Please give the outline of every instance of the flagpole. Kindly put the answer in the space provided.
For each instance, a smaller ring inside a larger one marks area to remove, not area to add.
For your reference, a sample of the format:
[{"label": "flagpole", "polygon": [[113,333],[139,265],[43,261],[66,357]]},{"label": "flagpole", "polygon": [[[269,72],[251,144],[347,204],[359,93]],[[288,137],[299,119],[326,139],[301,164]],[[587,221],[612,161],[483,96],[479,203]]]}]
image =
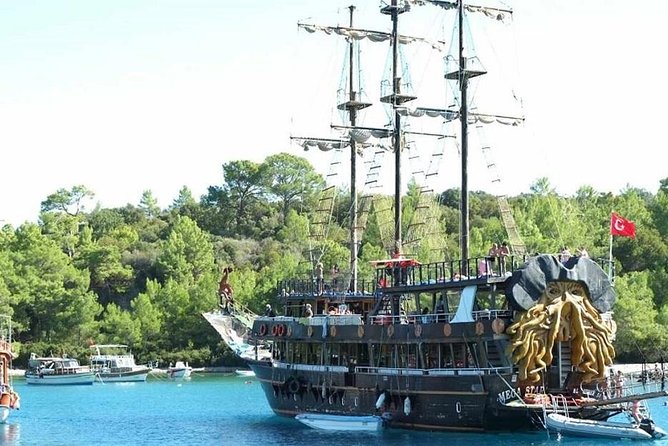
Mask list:
[{"label": "flagpole", "polygon": [[613,279],[612,276],[612,247],[613,237],[612,232],[610,232],[609,239],[609,256],[608,271],[608,275],[611,281]]}]

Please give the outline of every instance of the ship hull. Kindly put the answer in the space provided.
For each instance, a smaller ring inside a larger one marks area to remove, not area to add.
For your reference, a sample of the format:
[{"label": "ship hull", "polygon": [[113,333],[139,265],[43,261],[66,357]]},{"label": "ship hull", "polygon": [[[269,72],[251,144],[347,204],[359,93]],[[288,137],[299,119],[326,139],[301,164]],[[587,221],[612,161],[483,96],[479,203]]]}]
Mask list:
[{"label": "ship hull", "polygon": [[384,418],[388,427],[423,430],[480,431],[530,430],[541,427],[542,407],[507,407],[499,398],[508,388],[511,376],[491,375],[435,376],[429,377],[417,375],[397,376],[358,372],[354,374],[311,371],[297,371],[275,367],[268,361],[250,361],[249,363],[262,387],[270,407],[278,415],[289,417],[311,412],[344,415],[378,415]]}]

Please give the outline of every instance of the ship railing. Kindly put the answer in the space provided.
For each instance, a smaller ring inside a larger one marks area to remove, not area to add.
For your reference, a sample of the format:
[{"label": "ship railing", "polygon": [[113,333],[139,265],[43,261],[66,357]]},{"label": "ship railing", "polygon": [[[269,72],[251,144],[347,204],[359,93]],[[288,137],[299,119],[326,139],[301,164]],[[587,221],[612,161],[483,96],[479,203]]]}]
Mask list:
[{"label": "ship railing", "polygon": [[431,369],[409,368],[375,367],[363,366],[359,366],[354,368],[356,373],[375,374],[381,375],[404,376],[426,375],[435,376],[472,376],[489,375],[501,373],[512,373],[512,367],[473,368],[443,368]]},{"label": "ship railing", "polygon": [[280,316],[273,317],[263,316],[257,316],[256,321],[267,322],[284,323],[295,322],[307,326],[351,325],[363,325],[362,315],[356,314],[344,314],[340,315],[318,315],[308,318],[302,317]]},{"label": "ship railing", "polygon": [[274,368],[280,368],[290,370],[310,371],[317,372],[327,372],[344,373],[349,371],[349,368],[345,366],[331,365],[322,365],[304,364],[300,364],[280,362],[276,361],[278,362],[274,362]]},{"label": "ship railing", "polygon": [[[376,325],[409,324],[418,324],[449,323],[455,318],[456,313],[431,313],[427,314],[417,314],[401,315],[397,316],[393,315],[375,315],[369,317],[370,323]],[[512,310],[495,309],[493,310],[477,310],[472,312],[472,317],[473,321],[486,320],[493,320],[497,318],[507,318],[512,317]]]},{"label": "ship railing", "polygon": [[369,297],[373,295],[376,287],[374,281],[364,280],[361,279],[356,281],[356,292],[351,291],[351,283],[340,277],[331,279],[324,279],[321,288],[316,278],[312,277],[302,277],[279,281],[277,287],[279,297],[284,299],[322,296],[330,298],[330,300],[343,299],[352,299],[358,297]]},{"label": "ship railing", "polygon": [[487,257],[475,257],[464,260],[443,261],[424,264],[419,264],[404,266],[397,262],[389,262],[385,265],[381,263],[377,264],[376,275],[377,283],[380,288],[386,287],[416,285],[430,285],[476,279],[496,277],[506,277],[526,262],[526,256],[506,256],[501,261],[498,257],[493,260]]},{"label": "ship railing", "polygon": [[[513,272],[522,267],[531,256],[523,255],[511,255],[504,257],[474,257],[464,260],[454,260],[404,266],[397,262],[377,263],[376,276],[376,283],[379,288],[422,285],[430,285],[478,279],[503,278],[511,276]],[[611,279],[614,278],[614,269],[609,267],[609,260],[601,258],[592,259],[607,273],[611,274]],[[558,254],[553,254],[556,258],[560,258]]]},{"label": "ship railing", "polygon": [[313,316],[312,318],[300,318],[300,322],[304,321],[303,323],[306,325],[318,326],[337,325],[363,325],[362,316],[357,314],[351,314],[345,315],[346,314],[342,315]]}]

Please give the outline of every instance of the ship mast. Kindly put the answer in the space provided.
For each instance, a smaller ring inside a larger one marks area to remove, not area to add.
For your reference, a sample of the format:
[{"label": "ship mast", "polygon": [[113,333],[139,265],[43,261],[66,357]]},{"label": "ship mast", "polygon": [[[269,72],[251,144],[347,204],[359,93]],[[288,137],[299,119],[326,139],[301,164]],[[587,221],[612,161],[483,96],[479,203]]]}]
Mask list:
[{"label": "ship mast", "polygon": [[381,8],[381,13],[391,16],[392,24],[392,28],[391,39],[393,52],[392,55],[392,94],[388,96],[381,98],[382,102],[390,103],[393,107],[394,115],[393,140],[393,148],[395,156],[395,183],[394,206],[394,255],[401,255],[402,239],[402,231],[401,227],[402,213],[401,186],[401,160],[402,144],[401,117],[398,107],[405,102],[415,99],[415,97],[407,95],[401,94],[400,83],[401,79],[398,68],[399,60],[399,46],[398,15],[409,10],[409,5],[403,6],[398,6],[398,0],[392,0],[391,5]]},{"label": "ship mast", "polygon": [[[357,235],[358,227],[357,215],[358,211],[357,182],[356,178],[357,162],[357,144],[354,138],[350,139],[350,191],[351,197],[350,220],[350,260],[351,276],[349,288],[351,292],[356,293],[357,289],[357,265],[358,243]],[[337,106],[338,109],[347,111],[349,114],[350,127],[355,129],[357,122],[357,111],[368,107],[372,104],[363,102],[358,99],[358,93],[355,89],[354,77],[354,39],[349,38],[349,95],[347,101]],[[355,6],[349,6],[350,14],[350,28],[353,29],[353,18]]]},{"label": "ship mast", "polygon": [[463,0],[459,0],[458,4],[459,46],[460,88],[461,93],[460,110],[461,138],[461,182],[460,237],[461,260],[466,262],[469,257],[469,204],[468,181],[468,130],[467,87],[468,81],[466,73],[466,60],[464,55],[463,12]]},{"label": "ship mast", "polygon": [[[357,228],[357,218],[358,204],[356,188],[356,165],[357,157],[355,140],[351,138],[350,149],[350,188],[351,200],[350,223],[350,261],[351,275],[350,292],[357,293],[357,255],[358,251]],[[349,99],[351,104],[356,101],[356,93],[354,89],[354,41],[350,38],[349,45]],[[357,107],[349,107],[349,118],[351,127],[356,126]],[[353,29],[353,16],[355,5],[349,6],[350,14],[350,21],[349,26]]]}]

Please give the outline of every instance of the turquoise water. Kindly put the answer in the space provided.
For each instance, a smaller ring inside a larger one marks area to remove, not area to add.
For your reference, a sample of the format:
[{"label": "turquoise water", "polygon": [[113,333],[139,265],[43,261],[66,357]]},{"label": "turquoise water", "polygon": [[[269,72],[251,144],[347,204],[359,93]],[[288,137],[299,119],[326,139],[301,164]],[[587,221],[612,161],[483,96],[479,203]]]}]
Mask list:
[{"label": "turquoise water", "polygon": [[[375,434],[354,434],[322,432],[310,429],[293,420],[275,416],[269,408],[259,385],[254,379],[233,376],[197,375],[190,381],[180,383],[154,378],[145,383],[95,384],[91,386],[67,386],[51,387],[29,386],[22,380],[15,380],[15,386],[21,397],[21,410],[12,412],[8,424],[0,426],[0,444],[17,445],[287,445],[329,446],[342,443],[346,446],[378,444],[387,445],[446,444],[450,446],[499,445],[503,446],[546,445],[592,446],[602,444],[603,440],[563,439],[549,438],[545,432],[522,434],[462,434],[417,432],[391,429]],[[650,402],[653,417],[659,426],[668,428],[668,406],[663,405],[665,399]],[[630,440],[606,441],[606,446],[629,445]],[[668,445],[668,439],[652,443]]]}]

